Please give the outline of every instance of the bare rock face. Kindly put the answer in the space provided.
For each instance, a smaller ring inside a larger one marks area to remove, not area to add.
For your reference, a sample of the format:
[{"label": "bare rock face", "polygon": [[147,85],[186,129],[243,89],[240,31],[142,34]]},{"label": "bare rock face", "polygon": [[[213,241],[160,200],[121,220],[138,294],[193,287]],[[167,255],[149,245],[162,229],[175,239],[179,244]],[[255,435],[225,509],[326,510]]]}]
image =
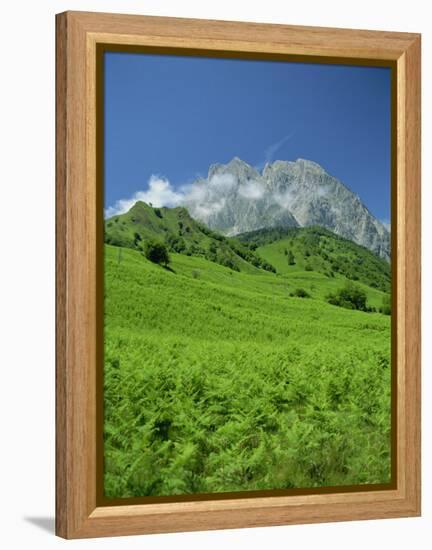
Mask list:
[{"label": "bare rock face", "polygon": [[273,200],[262,175],[254,168],[238,158],[234,158],[228,165],[216,164],[210,166],[207,179],[201,179],[194,182],[187,197],[185,206],[189,209],[191,215],[207,224],[211,228],[216,229],[228,235],[233,235],[265,227],[276,226],[297,226],[298,224],[288,209],[282,208]]},{"label": "bare rock face", "polygon": [[301,159],[294,161],[277,161],[266,165],[261,173],[235,156],[227,165],[219,164],[210,165],[207,179],[196,180],[192,185],[185,204],[192,216],[202,221],[212,228],[229,235],[233,235],[266,227],[283,227],[320,225],[371,250],[384,259],[390,260],[390,233],[368,210],[362,203],[359,197],[336,178],[330,175],[317,163]]}]

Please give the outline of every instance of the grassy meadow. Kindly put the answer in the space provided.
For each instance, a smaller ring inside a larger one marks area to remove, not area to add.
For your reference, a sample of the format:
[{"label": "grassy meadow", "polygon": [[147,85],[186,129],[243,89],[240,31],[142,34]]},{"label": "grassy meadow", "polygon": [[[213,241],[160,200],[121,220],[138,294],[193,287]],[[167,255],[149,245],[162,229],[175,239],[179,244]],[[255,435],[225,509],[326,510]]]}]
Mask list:
[{"label": "grassy meadow", "polygon": [[[264,234],[245,238],[242,245],[234,240],[216,238],[180,211],[181,222],[165,209],[155,215],[147,207],[140,209],[145,221],[120,217],[109,225],[105,248],[105,317],[104,424],[105,488],[106,497],[152,496],[271,489],[297,488],[389,482],[390,476],[390,317],[378,311],[389,290],[388,267],[366,250],[326,234],[311,239],[308,232],[279,235],[276,241]],[[159,232],[164,218],[169,218],[169,228],[163,234],[166,241],[173,242],[173,232],[183,242],[171,243],[169,267],[150,262],[142,253],[141,243]],[[325,298],[345,284],[349,279],[364,291],[371,309],[367,312],[331,305]],[[305,291],[305,297],[297,297],[299,288]]]}]

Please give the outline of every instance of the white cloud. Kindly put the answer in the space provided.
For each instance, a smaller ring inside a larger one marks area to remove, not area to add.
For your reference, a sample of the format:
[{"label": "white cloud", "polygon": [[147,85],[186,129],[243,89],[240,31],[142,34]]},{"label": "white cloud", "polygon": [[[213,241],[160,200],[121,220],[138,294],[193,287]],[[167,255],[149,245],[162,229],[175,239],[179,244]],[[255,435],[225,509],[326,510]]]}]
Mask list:
[{"label": "white cloud", "polygon": [[218,201],[215,201],[204,204],[196,204],[192,207],[194,215],[199,219],[203,221],[207,221],[212,215],[217,213],[224,208],[226,203],[226,199],[222,198]]},{"label": "white cloud", "polygon": [[289,190],[282,193],[272,193],[271,197],[273,202],[285,209],[289,209],[295,197]]},{"label": "white cloud", "polygon": [[177,206],[182,203],[184,196],[182,192],[178,192],[173,188],[168,179],[159,176],[153,175],[149,178],[148,185],[148,189],[145,191],[138,191],[131,197],[127,199],[120,199],[112,206],[108,207],[105,211],[105,217],[109,217],[127,212],[137,201],[142,201],[147,203],[151,203],[154,207],[160,207],[164,206],[171,207]]},{"label": "white cloud", "polygon": [[226,196],[237,186],[237,179],[231,174],[215,174],[208,180],[202,180],[193,184],[183,186],[181,189],[183,193],[183,204],[190,209],[191,214],[201,220],[207,222],[211,216],[222,210],[226,204]]},{"label": "white cloud", "polygon": [[263,185],[256,181],[250,181],[244,185],[240,185],[238,190],[240,195],[248,199],[257,200],[262,198],[265,193],[265,189],[264,189]]},{"label": "white cloud", "polygon": [[233,188],[236,184],[236,178],[231,174],[214,174],[210,179],[208,183],[209,187],[215,192],[228,191]]},{"label": "white cloud", "polygon": [[[267,188],[264,181],[253,180],[240,184],[235,176],[229,173],[216,173],[209,179],[200,179],[190,184],[174,187],[167,178],[153,174],[149,179],[147,189],[139,191],[129,198],[121,199],[105,210],[105,217],[109,217],[127,212],[138,201],[142,201],[155,207],[165,207],[186,206],[192,216],[206,223],[210,222],[212,217],[229,206],[230,201],[239,196],[252,201],[259,200],[265,198],[269,204],[273,203],[289,211],[297,198],[288,190],[282,193]],[[318,195],[323,197],[328,193],[327,189],[319,188]]]},{"label": "white cloud", "polygon": [[200,219],[204,221],[224,208],[226,203],[226,194],[237,185],[237,180],[232,174],[215,174],[208,180],[203,180],[202,184],[195,182],[194,184],[184,185],[176,189],[171,184],[167,178],[155,175],[150,176],[148,183],[148,189],[137,191],[132,197],[118,200],[113,206],[108,207],[105,211],[106,218],[127,212],[138,201],[142,201],[148,204],[150,203],[155,207],[173,207],[181,205],[189,206],[195,215]]},{"label": "white cloud", "polygon": [[[147,189],[138,191],[128,198],[121,199],[105,210],[105,217],[107,218],[127,212],[138,201],[142,201],[155,207],[172,207],[183,205],[190,210],[191,215],[207,223],[213,216],[225,208],[229,199],[237,194],[249,200],[259,200],[268,192],[262,182],[254,180],[239,185],[237,178],[231,174],[213,174],[209,180],[203,179],[175,188],[166,177],[153,175],[149,178]],[[270,194],[269,200],[287,209],[292,199],[289,192],[282,194]]]}]

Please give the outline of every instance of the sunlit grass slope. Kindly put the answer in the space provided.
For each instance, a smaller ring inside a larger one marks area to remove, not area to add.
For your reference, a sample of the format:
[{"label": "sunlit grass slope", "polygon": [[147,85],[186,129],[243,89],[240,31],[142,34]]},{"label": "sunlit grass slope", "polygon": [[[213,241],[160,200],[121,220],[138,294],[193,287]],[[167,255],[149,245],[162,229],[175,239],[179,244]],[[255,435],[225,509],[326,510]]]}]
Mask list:
[{"label": "sunlit grass slope", "polygon": [[329,278],[340,276],[386,292],[390,292],[391,276],[389,263],[375,255],[371,251],[344,238],[339,236],[324,228],[316,226],[301,228],[267,228],[237,236],[240,241],[256,249],[257,253],[273,264],[279,274],[293,274],[299,271],[315,271]]},{"label": "sunlit grass slope", "polygon": [[[105,493],[111,497],[162,495],[388,482],[390,473],[390,318],[384,315],[343,309],[326,303],[323,297],[339,280],[316,272],[298,270],[280,275],[263,271],[237,272],[202,258],[172,253],[171,271],[151,263],[139,251],[105,245]],[[291,298],[290,293],[299,286],[307,288],[311,298]],[[380,290],[367,288],[371,303],[380,301]]]},{"label": "sunlit grass slope", "polygon": [[203,257],[211,261],[238,271],[253,273],[261,269],[274,271],[273,267],[265,262],[251,250],[236,239],[232,239],[211,230],[191,217],[186,209],[182,207],[170,208],[165,207],[155,208],[139,200],[128,212],[108,218],[105,222],[105,243],[113,245],[142,251],[145,242],[149,240],[156,240],[165,244],[170,251],[190,256]]}]

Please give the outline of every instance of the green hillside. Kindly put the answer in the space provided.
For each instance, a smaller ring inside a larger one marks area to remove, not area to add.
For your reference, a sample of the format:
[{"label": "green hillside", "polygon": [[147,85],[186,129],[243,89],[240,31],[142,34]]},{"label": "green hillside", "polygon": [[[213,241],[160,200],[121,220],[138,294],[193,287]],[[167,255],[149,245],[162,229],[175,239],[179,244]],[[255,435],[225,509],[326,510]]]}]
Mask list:
[{"label": "green hillside", "polygon": [[[300,232],[272,242],[241,236],[248,247],[258,245],[258,254],[276,267],[278,274],[259,269],[235,252],[236,240],[226,239],[220,241],[190,218],[184,209],[160,209],[161,216],[145,205],[106,221],[107,243],[105,247],[105,491],[108,497],[163,495],[389,482],[390,466],[390,316],[354,311],[328,304],[324,296],[347,281],[340,269],[328,274],[333,258],[366,258],[330,234],[319,234],[319,244],[308,245],[309,257]],[[140,251],[142,240],[156,237],[167,242],[171,233],[184,239],[186,250],[176,254],[171,247],[170,270],[148,261]],[[361,268],[358,284],[367,291],[369,303],[379,305],[386,289],[384,270],[376,268],[377,282]],[[219,252],[235,259],[234,270],[205,258],[216,239]],[[308,290],[309,299],[292,296],[300,286]],[[284,248],[292,250],[296,264],[288,265]],[[204,252],[187,254],[193,244]]]},{"label": "green hillside", "polygon": [[142,250],[146,240],[155,239],[165,243],[170,251],[198,257],[202,257],[237,271],[254,272],[258,269],[274,270],[272,266],[238,241],[234,239],[230,239],[213,231],[191,218],[187,210],[181,207],[173,208],[154,208],[139,200],[127,213],[111,217],[105,221],[105,242],[112,245]]},{"label": "green hillside", "polygon": [[391,276],[389,264],[367,249],[339,236],[321,227],[308,227],[306,228],[275,228],[265,229],[239,235],[237,239],[249,246],[276,268],[278,273],[289,275],[294,275],[299,272],[312,271],[323,275],[328,278],[341,276],[353,281],[358,281],[370,287],[386,292],[390,292]]}]

